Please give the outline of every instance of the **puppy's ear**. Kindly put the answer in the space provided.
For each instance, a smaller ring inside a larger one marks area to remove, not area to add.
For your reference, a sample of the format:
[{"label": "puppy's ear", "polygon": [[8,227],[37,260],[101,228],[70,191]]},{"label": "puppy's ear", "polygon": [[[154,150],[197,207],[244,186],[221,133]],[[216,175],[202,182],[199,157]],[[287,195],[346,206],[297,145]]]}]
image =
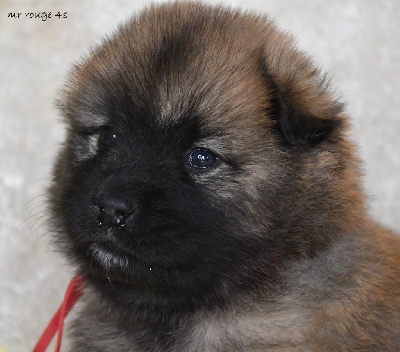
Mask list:
[{"label": "puppy's ear", "polygon": [[270,96],[269,103],[269,113],[276,122],[276,126],[288,142],[293,145],[316,144],[328,138],[341,123],[339,115],[343,110],[343,104],[337,101],[333,96],[325,76],[321,75],[318,69],[314,67],[310,59],[296,49],[292,39],[275,32],[272,27],[273,32],[268,38],[264,53],[264,76]]}]

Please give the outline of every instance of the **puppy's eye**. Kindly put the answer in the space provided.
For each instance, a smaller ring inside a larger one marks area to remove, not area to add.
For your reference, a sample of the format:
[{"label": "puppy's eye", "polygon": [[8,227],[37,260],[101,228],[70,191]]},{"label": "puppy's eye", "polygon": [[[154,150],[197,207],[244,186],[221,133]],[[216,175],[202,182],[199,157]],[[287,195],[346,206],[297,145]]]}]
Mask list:
[{"label": "puppy's eye", "polygon": [[209,150],[204,148],[198,148],[194,150],[193,150],[189,156],[188,161],[191,166],[197,168],[201,169],[205,169],[214,166],[217,160],[217,158],[215,154]]},{"label": "puppy's eye", "polygon": [[107,148],[109,147],[116,141],[117,137],[116,133],[112,129],[106,128],[100,133],[99,142],[99,148]]}]

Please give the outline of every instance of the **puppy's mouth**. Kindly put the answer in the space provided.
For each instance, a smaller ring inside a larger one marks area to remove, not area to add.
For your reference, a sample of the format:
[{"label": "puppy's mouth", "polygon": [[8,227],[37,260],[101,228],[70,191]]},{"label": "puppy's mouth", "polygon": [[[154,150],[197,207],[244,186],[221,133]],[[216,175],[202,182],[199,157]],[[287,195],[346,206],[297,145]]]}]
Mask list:
[{"label": "puppy's mouth", "polygon": [[97,242],[90,244],[87,250],[87,254],[91,260],[92,263],[102,268],[106,271],[132,271],[132,267],[136,273],[138,269],[150,271],[154,265],[149,256],[136,254],[129,251],[115,241],[111,240],[107,240],[102,242]]},{"label": "puppy's mouth", "polygon": [[144,288],[147,287],[155,287],[163,284],[170,274],[172,269],[175,273],[176,267],[173,259],[170,259],[157,257],[157,248],[137,248],[137,250],[131,250],[114,238],[112,239],[108,238],[88,244],[85,251],[85,256],[88,260],[90,264],[87,268],[90,270],[90,274],[107,279],[113,284],[120,284]]},{"label": "puppy's mouth", "polygon": [[117,268],[117,267],[124,268],[128,266],[130,261],[134,258],[127,252],[121,249],[117,246],[111,241],[107,241],[100,243],[94,243],[89,246],[88,251],[89,255],[93,261],[106,269]]}]

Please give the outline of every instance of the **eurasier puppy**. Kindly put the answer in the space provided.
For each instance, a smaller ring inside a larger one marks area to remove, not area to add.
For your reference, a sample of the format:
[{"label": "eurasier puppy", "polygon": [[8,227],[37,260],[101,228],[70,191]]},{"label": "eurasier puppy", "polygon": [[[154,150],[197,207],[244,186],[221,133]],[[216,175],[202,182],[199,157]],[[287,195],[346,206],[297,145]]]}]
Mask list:
[{"label": "eurasier puppy", "polygon": [[74,68],[61,98],[60,106],[68,127],[67,140],[56,163],[51,199],[59,235],[58,243],[86,279],[83,304],[72,326],[70,351],[400,351],[400,246],[397,237],[368,218],[359,179],[358,162],[352,145],[347,138],[347,121],[342,105],[332,94],[324,77],[303,53],[265,17],[194,3],[173,3],[149,8],[123,25]]}]

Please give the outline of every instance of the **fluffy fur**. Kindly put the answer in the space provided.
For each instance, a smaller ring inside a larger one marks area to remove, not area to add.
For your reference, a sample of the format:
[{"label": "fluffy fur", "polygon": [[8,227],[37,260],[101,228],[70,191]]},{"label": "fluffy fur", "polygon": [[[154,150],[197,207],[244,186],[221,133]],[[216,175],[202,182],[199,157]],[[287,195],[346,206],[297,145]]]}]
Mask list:
[{"label": "fluffy fur", "polygon": [[[172,3],[149,8],[123,25],[73,69],[59,105],[68,125],[68,135],[55,167],[51,196],[60,247],[86,278],[84,304],[73,325],[71,351],[377,351],[398,351],[400,347],[400,246],[397,237],[366,216],[364,197],[359,185],[358,161],[346,135],[347,127],[343,106],[333,95],[325,79],[306,56],[296,49],[291,38],[281,32],[265,17],[194,3]],[[216,164],[206,169],[195,168],[187,161],[195,148],[204,148],[216,154]],[[103,204],[124,210],[122,227]]]}]

